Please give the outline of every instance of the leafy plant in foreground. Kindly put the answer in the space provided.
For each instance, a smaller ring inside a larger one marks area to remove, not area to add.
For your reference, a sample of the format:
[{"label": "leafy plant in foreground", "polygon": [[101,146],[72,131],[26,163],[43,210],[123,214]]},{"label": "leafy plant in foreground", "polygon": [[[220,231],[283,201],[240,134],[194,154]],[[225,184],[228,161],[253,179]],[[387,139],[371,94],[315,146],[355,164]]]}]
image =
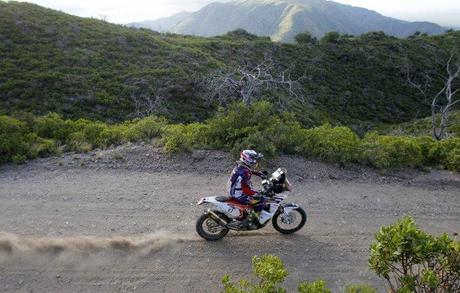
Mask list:
[{"label": "leafy plant in foreground", "polygon": [[451,240],[446,233],[436,238],[424,232],[417,227],[414,220],[408,216],[393,224],[389,226],[383,226],[376,235],[376,241],[371,246],[371,254],[369,260],[369,264],[372,270],[379,276],[385,279],[390,288],[391,292],[460,292],[460,242]]}]

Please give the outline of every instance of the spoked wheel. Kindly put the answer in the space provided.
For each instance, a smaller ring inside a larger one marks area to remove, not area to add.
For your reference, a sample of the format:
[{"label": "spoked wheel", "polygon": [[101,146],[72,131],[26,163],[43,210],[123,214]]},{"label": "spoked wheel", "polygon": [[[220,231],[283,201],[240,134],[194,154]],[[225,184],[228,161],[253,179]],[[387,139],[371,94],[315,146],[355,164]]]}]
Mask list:
[{"label": "spoked wheel", "polygon": [[288,213],[283,212],[275,214],[272,220],[273,227],[279,232],[285,234],[291,234],[301,229],[305,225],[307,218],[305,211],[301,207],[295,209]]},{"label": "spoked wheel", "polygon": [[[229,229],[221,225],[215,220],[211,216],[210,214],[202,214],[197,221],[196,226],[197,233],[203,238],[209,241],[215,241],[220,239],[224,237],[228,233]],[[219,216],[226,220],[228,219],[223,215],[219,213]]]}]

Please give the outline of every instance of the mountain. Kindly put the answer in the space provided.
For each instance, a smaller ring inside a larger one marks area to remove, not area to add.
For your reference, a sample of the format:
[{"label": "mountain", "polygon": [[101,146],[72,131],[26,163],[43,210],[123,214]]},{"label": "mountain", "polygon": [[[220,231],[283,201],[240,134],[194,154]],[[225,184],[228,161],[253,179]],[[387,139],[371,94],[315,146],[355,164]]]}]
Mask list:
[{"label": "mountain", "polygon": [[173,15],[169,17],[166,17],[155,20],[148,20],[140,22],[136,22],[127,24],[127,26],[131,27],[140,28],[145,28],[153,30],[159,32],[166,32],[171,31],[174,26],[182,21],[191,15],[190,11],[189,13],[184,11]]},{"label": "mountain", "polygon": [[[210,84],[214,77],[223,77],[239,68],[256,70],[262,64],[272,63],[271,75],[276,77],[285,76],[299,81],[298,87],[302,97],[291,97],[286,88],[263,90],[254,99],[267,100],[292,113],[307,127],[328,122],[358,127],[375,124],[402,122],[429,115],[429,103],[407,84],[406,67],[412,75],[425,72],[445,74],[445,68],[439,61],[449,55],[452,49],[460,47],[460,32],[453,31],[433,36],[418,34],[401,40],[381,33],[369,33],[356,37],[341,35],[335,38],[324,38],[321,42],[288,44],[275,42],[266,37],[259,37],[240,30],[212,38],[165,34],[118,25],[95,19],[78,17],[24,2],[0,1],[0,115],[27,112],[42,114],[52,111],[72,119],[86,118],[115,122],[150,114],[163,116],[174,122],[201,121],[215,115],[220,107],[229,105],[217,101]],[[439,85],[435,85],[428,95],[437,93]]]},{"label": "mountain", "polygon": [[[324,0],[243,0],[224,3],[219,2],[211,3],[200,10],[187,16],[181,14],[182,19],[175,16],[157,21],[161,23],[167,22],[169,26],[177,20],[176,24],[170,27],[168,31],[181,34],[204,36],[216,36],[241,28],[253,34],[260,36],[269,36],[275,41],[291,42],[298,33],[309,31],[314,37],[321,37],[328,32],[334,31],[344,34],[358,35],[372,31],[382,31],[390,35],[400,37],[406,37],[418,31],[430,34],[438,34],[446,31],[441,26],[427,22],[409,22],[383,16],[374,11]],[[152,28],[149,24],[142,27]]]}]

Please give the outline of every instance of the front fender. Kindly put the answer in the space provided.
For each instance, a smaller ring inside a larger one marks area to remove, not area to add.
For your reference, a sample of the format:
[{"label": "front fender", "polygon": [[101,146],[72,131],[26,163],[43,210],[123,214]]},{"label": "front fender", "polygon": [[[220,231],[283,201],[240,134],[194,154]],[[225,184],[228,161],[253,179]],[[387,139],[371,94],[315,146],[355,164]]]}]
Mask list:
[{"label": "front fender", "polygon": [[297,209],[301,207],[297,204],[293,203],[285,203],[287,204],[282,204],[283,209],[285,213],[287,213],[292,212],[292,211]]}]

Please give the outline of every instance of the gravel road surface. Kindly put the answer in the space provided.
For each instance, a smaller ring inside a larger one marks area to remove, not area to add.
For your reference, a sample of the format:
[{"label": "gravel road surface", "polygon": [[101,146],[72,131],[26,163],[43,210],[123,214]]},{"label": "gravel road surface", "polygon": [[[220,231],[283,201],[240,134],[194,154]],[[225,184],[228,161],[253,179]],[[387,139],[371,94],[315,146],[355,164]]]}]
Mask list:
[{"label": "gravel road surface", "polygon": [[169,156],[146,145],[128,145],[112,149],[84,154],[69,154],[56,158],[40,159],[21,166],[7,165],[0,167],[0,292],[218,292],[222,289],[221,278],[227,273],[235,279],[251,276],[251,256],[269,253],[281,257],[290,273],[284,285],[293,292],[300,281],[324,278],[335,292],[340,292],[347,283],[369,283],[384,291],[384,283],[368,270],[367,259],[374,233],[384,224],[390,224],[404,215],[412,215],[421,228],[436,234],[444,232],[451,234],[460,233],[460,175],[448,172],[403,170],[384,174],[354,166],[343,168],[289,156],[279,158],[268,167],[284,166],[290,171],[289,177],[294,188],[289,200],[299,204],[307,211],[308,219],[306,226],[296,234],[287,236],[278,233],[270,226],[258,231],[239,233],[231,232],[222,241],[206,242],[195,233],[195,221],[204,209],[195,205],[200,197],[225,194],[226,180],[234,162],[226,152],[198,151],[191,154]]}]

